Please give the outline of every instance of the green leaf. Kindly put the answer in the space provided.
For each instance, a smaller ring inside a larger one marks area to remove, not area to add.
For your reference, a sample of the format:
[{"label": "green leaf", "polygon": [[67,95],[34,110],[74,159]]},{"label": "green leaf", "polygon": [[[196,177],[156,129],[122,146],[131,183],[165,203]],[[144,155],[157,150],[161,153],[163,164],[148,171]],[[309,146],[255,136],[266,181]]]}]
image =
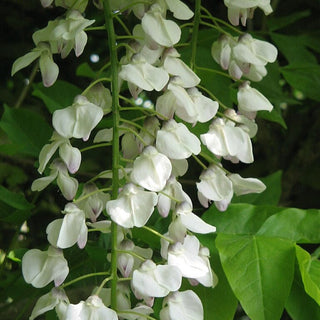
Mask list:
[{"label": "green leaf", "polygon": [[23,194],[14,193],[2,186],[0,186],[0,221],[3,221],[19,225],[24,221],[28,219],[31,214],[31,210],[34,206],[26,200]]},{"label": "green leaf", "polygon": [[320,67],[318,64],[304,63],[306,64],[301,63],[297,64],[290,64],[280,69],[286,81],[294,88],[299,90],[308,97],[313,100],[320,101],[320,92],[318,89],[320,86]]},{"label": "green leaf", "polygon": [[271,33],[271,38],[275,43],[279,50],[285,57],[290,64],[300,63],[302,61],[307,61],[311,64],[312,63],[316,64],[317,60],[315,56],[308,50],[302,41],[298,41],[297,36],[290,36],[281,34]]},{"label": "green leaf", "polygon": [[242,204],[230,204],[228,208],[225,212],[221,212],[216,209],[214,205],[213,205],[202,215],[202,219],[208,223],[217,227],[217,233],[243,234],[255,234],[269,217],[283,209],[278,207],[270,206],[257,206],[246,204],[240,203]]},{"label": "green leaf", "polygon": [[293,320],[301,320],[320,319],[320,308],[318,304],[305,292],[304,286],[302,282],[301,275],[298,268],[296,266],[295,271],[294,280],[291,289],[285,308]]},{"label": "green leaf", "polygon": [[320,260],[311,257],[309,253],[300,247],[301,246],[296,245],[296,254],[302,279],[306,293],[315,300],[320,307]]},{"label": "green leaf", "polygon": [[238,302],[232,291],[222,268],[220,259],[219,254],[215,245],[214,237],[211,233],[207,235],[199,235],[199,239],[201,244],[209,248],[210,252],[210,263],[214,272],[218,278],[218,284],[213,288],[208,288],[201,285],[192,288],[197,294],[200,298],[203,304],[204,310],[205,320],[233,320],[237,308]]},{"label": "green leaf", "polygon": [[247,315],[253,320],[275,320],[280,319],[287,298],[289,294],[294,272],[294,244],[287,240],[257,236],[218,234],[216,241],[216,245],[220,255],[222,265],[230,285],[234,293],[240,302]]},{"label": "green leaf", "polygon": [[281,187],[282,171],[280,170],[264,178],[259,179],[266,185],[266,190],[261,193],[256,193],[239,196],[234,196],[232,200],[233,203],[248,203],[256,205],[272,205],[277,206],[281,196]]},{"label": "green leaf", "polygon": [[306,11],[301,11],[295,12],[292,14],[281,17],[271,17],[267,19],[268,28],[270,31],[274,31],[280,29],[289,25],[306,17],[310,16],[311,12],[310,10],[304,10]]},{"label": "green leaf", "polygon": [[53,86],[49,87],[44,87],[42,83],[34,84],[33,89],[34,87],[33,95],[41,99],[49,110],[52,114],[55,110],[64,108],[70,106],[73,102],[75,96],[81,94],[82,90],[71,83],[60,80],[57,80]]},{"label": "green leaf", "polygon": [[260,229],[257,234],[266,236],[271,237],[279,237],[289,239],[296,242],[301,243],[320,243],[320,210],[312,209],[306,210],[294,208],[287,208],[268,218],[265,222]]},{"label": "green leaf", "polygon": [[33,208],[34,206],[26,200],[23,194],[14,193],[2,186],[0,186],[0,197],[1,201],[13,208],[21,210],[27,210]]},{"label": "green leaf", "polygon": [[19,109],[15,109],[5,106],[5,110],[0,123],[0,127],[5,131],[15,148],[15,152],[24,154],[30,156],[38,157],[40,151],[44,144],[47,143],[52,133],[52,129],[40,115],[30,110],[21,108]]},{"label": "green leaf", "polygon": [[83,62],[85,63],[80,64],[77,69],[76,71],[76,75],[86,77],[92,79],[96,79],[97,75],[96,73],[90,66],[87,62]]}]

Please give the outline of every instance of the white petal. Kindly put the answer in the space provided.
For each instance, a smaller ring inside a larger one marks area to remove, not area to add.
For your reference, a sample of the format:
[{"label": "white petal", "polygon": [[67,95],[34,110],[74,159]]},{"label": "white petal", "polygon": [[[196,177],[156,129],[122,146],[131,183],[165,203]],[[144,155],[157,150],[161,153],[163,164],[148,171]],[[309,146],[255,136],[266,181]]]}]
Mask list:
[{"label": "white petal", "polygon": [[257,90],[251,87],[250,88],[250,83],[246,82],[242,85],[241,85],[238,91],[237,95],[238,103],[238,107],[240,112],[254,112],[262,110],[266,110],[270,112],[273,108],[272,104],[270,103],[268,99]]},{"label": "white petal", "polygon": [[181,1],[179,0],[166,0],[166,2],[170,11],[173,12],[173,16],[178,19],[183,20],[188,20],[193,17],[194,13],[188,8],[188,6]]},{"label": "white petal", "polygon": [[166,155],[172,159],[184,159],[189,157],[193,154],[199,154],[201,150],[200,142],[198,138],[193,134],[189,131],[185,125],[181,123],[176,123],[175,120],[170,120],[163,125],[162,129],[157,132],[156,145],[157,149],[162,153]]},{"label": "white petal", "polygon": [[74,173],[78,171],[79,168],[81,163],[81,153],[79,149],[71,146],[70,143],[63,143],[60,147],[59,151],[59,155],[66,165],[70,173],[74,174]]},{"label": "white petal", "polygon": [[169,54],[168,54],[164,61],[164,68],[170,75],[179,76],[182,80],[182,86],[185,88],[189,88],[197,86],[200,82],[200,78],[180,59],[176,57],[174,57]]},{"label": "white petal", "polygon": [[43,52],[40,57],[39,62],[40,69],[44,86],[48,87],[54,84],[54,83],[57,79],[59,72],[59,68],[56,63],[55,64],[52,58],[53,57],[49,53]]},{"label": "white petal", "polygon": [[160,191],[164,188],[169,177],[170,177],[172,168],[170,160],[164,155],[160,153],[153,146],[148,146],[138,158],[134,161],[133,168],[131,175],[132,181],[147,189],[151,191]]},{"label": "white petal", "polygon": [[246,194],[251,193],[259,193],[263,192],[266,188],[266,187],[263,182],[257,179],[253,178],[243,178],[238,174],[231,174],[227,176],[232,182],[234,191],[237,196]]},{"label": "white petal", "polygon": [[174,22],[170,20],[167,20],[162,17],[161,12],[154,10],[154,12],[146,12],[141,22],[144,32],[148,35],[157,43],[163,46],[167,47],[171,47],[175,44],[179,42],[181,34],[181,31],[178,25]]},{"label": "white petal", "polygon": [[12,77],[16,72],[26,67],[30,64],[35,60],[40,57],[41,53],[41,51],[32,51],[19,58],[13,63],[11,74]]}]

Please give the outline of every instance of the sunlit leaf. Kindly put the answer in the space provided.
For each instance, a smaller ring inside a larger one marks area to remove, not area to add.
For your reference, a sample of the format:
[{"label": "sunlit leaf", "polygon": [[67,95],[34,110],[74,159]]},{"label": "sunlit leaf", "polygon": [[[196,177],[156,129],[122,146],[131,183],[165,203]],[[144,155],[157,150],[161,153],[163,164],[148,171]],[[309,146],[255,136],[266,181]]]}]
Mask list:
[{"label": "sunlit leaf", "polygon": [[223,268],[232,289],[246,313],[253,320],[276,320],[280,319],[287,298],[289,294],[293,278],[294,268],[294,244],[290,241],[282,239],[261,237],[261,236],[217,234],[216,244],[220,255]]},{"label": "sunlit leaf", "polygon": [[258,232],[258,234],[270,237],[279,237],[289,239],[296,242],[301,243],[320,243],[320,210],[312,209],[306,210],[294,208],[287,208],[276,214],[267,219]]},{"label": "sunlit leaf", "polygon": [[296,254],[298,262],[302,280],[306,293],[314,299],[320,307],[320,260],[317,259],[310,256],[310,254],[299,246],[296,245]]}]

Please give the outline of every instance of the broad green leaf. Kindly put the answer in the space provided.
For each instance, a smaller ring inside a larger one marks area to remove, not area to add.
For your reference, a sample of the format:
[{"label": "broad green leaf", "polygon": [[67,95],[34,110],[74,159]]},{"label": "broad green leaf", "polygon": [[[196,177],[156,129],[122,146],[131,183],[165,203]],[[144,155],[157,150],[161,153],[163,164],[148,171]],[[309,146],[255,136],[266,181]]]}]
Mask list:
[{"label": "broad green leaf", "polygon": [[299,246],[296,244],[296,254],[298,262],[302,280],[306,293],[316,301],[320,307],[320,260],[317,259],[310,256],[310,254]]},{"label": "broad green leaf", "polygon": [[220,255],[222,266],[232,289],[248,316],[253,320],[276,320],[280,319],[287,298],[289,294],[294,272],[294,244],[290,241],[282,239],[270,238],[258,236],[218,234],[216,241],[216,245]]},{"label": "broad green leaf", "polygon": [[31,214],[31,210],[34,206],[26,200],[23,194],[14,193],[2,186],[0,186],[0,221],[3,221],[19,225],[23,223],[23,221],[27,220]]},{"label": "broad green leaf", "polygon": [[77,69],[76,71],[76,75],[86,77],[91,79],[95,79],[97,78],[97,74],[96,73],[90,66],[87,62],[83,62],[85,63],[80,64]]},{"label": "broad green leaf", "polygon": [[302,61],[307,61],[308,63],[312,63],[316,64],[317,60],[315,56],[308,50],[302,41],[298,41],[297,37],[294,35],[290,35],[292,36],[281,34],[271,33],[271,37],[274,43],[275,43],[279,50],[285,57],[290,64],[300,63]]},{"label": "broad green leaf", "polygon": [[203,304],[204,310],[205,320],[233,320],[237,308],[238,302],[232,291],[222,268],[220,258],[216,247],[215,246],[214,236],[211,234],[206,235],[199,235],[199,239],[201,244],[209,248],[210,252],[210,260],[211,266],[218,278],[218,284],[213,288],[207,288],[201,285],[197,286],[190,288],[195,291],[200,298]]},{"label": "broad green leaf", "polygon": [[318,89],[320,86],[320,66],[317,64],[305,63],[290,64],[280,69],[286,81],[294,88],[299,90],[308,97],[313,100],[320,101],[320,92]]},{"label": "broad green leaf", "polygon": [[286,124],[282,116],[282,112],[280,107],[282,103],[293,104],[297,104],[297,102],[289,97],[284,93],[280,83],[281,78],[279,66],[277,62],[267,65],[267,69],[268,73],[261,81],[250,84],[258,90],[269,99],[275,108],[270,112],[266,111],[258,111],[258,117],[280,124],[283,128],[287,129]]},{"label": "broad green leaf", "polygon": [[282,172],[280,170],[264,178],[259,179],[266,185],[266,190],[261,193],[256,193],[239,196],[234,196],[232,200],[233,203],[248,203],[256,205],[272,205],[277,206],[281,196],[281,184]]},{"label": "broad green leaf", "polygon": [[308,320],[312,319],[313,320],[320,319],[320,308],[318,304],[305,292],[304,286],[302,282],[301,275],[297,266],[296,265],[294,279],[288,299],[285,307],[288,313],[293,320]]},{"label": "broad green leaf", "polygon": [[19,109],[15,109],[5,106],[5,110],[0,122],[0,127],[5,131],[9,138],[12,143],[15,147],[16,152],[24,154],[30,156],[38,157],[40,151],[44,144],[47,143],[52,133],[52,129],[40,115],[30,110],[21,108]]},{"label": "broad green leaf", "polygon": [[289,25],[293,23],[309,16],[310,16],[311,12],[310,10],[306,10],[302,11],[298,11],[293,13],[289,15],[286,15],[282,17],[271,17],[267,19],[268,28],[270,31],[274,31],[280,29]]},{"label": "broad green leaf", "polygon": [[225,212],[221,212],[216,209],[214,205],[213,205],[202,215],[202,219],[208,223],[212,225],[216,226],[218,233],[242,234],[255,234],[269,217],[283,209],[278,207],[270,206],[256,206],[249,204],[230,204],[228,208]]},{"label": "broad green leaf", "polygon": [[265,222],[261,227],[257,234],[266,236],[271,237],[279,237],[289,239],[295,242],[302,243],[320,243],[320,210],[312,209],[306,210],[294,208],[287,208],[268,218]]},{"label": "broad green leaf", "polygon": [[0,197],[1,201],[13,208],[21,210],[27,210],[33,208],[33,205],[27,201],[23,195],[23,194],[14,193],[2,186],[0,186]]},{"label": "broad green leaf", "polygon": [[44,87],[42,83],[34,84],[33,89],[34,87],[33,95],[41,99],[44,103],[48,110],[52,113],[56,110],[64,108],[70,106],[73,102],[74,98],[81,93],[81,89],[70,83],[61,80],[57,80],[53,86],[49,87]]}]

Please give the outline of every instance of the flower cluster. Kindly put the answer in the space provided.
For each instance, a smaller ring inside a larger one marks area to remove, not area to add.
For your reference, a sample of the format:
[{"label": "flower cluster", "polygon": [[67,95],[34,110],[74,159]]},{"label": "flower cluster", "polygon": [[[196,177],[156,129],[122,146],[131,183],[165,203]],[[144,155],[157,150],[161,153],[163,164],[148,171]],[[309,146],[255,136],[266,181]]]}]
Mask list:
[{"label": "flower cluster", "polygon": [[[122,59],[117,81],[126,84],[133,98],[137,98],[142,91],[157,91],[155,110],[150,110],[142,124],[126,119],[120,119],[121,155],[125,163],[115,178],[109,169],[99,174],[97,178],[109,178],[121,181],[118,196],[111,199],[110,193],[102,191],[91,181],[83,185],[82,194],[75,200],[80,184],[72,175],[77,172],[81,164],[81,151],[71,145],[71,139],[81,139],[87,142],[92,131],[110,110],[110,91],[99,84],[85,94],[75,97],[73,105],[54,112],[52,120],[54,131],[50,144],[45,145],[39,155],[39,174],[43,173],[56,152],[60,155],[51,162],[49,175],[35,180],[32,185],[32,191],[41,191],[56,179],[63,196],[69,201],[62,212],[63,218],[52,221],[46,230],[49,247],[47,251],[32,249],[25,254],[22,261],[22,270],[26,282],[40,288],[54,280],[55,288],[39,299],[30,318],[34,318],[51,309],[55,309],[60,319],[141,319],[153,313],[154,298],[164,298],[160,316],[160,320],[203,320],[203,307],[200,299],[192,290],[180,291],[182,279],[186,278],[193,285],[200,284],[207,287],[214,287],[218,280],[210,265],[209,250],[201,244],[196,235],[214,233],[217,228],[205,222],[193,212],[193,202],[178,180],[188,171],[189,158],[194,157],[203,168],[196,186],[200,203],[207,208],[212,201],[219,210],[226,210],[234,194],[239,195],[264,191],[265,185],[257,179],[242,177],[223,168],[223,161],[253,163],[252,139],[258,130],[254,120],[257,110],[272,110],[271,103],[246,80],[239,86],[237,111],[228,108],[224,113],[218,112],[219,103],[206,96],[198,86],[201,80],[197,75],[181,58],[174,46],[181,40],[181,29],[175,21],[168,18],[171,14],[178,20],[192,19],[193,13],[181,0],[158,0],[149,5],[136,3],[130,7],[130,1],[122,1],[120,5],[112,2],[114,11],[129,7],[140,21],[133,29],[133,36],[136,40],[130,43],[126,54]],[[89,227],[98,232],[111,233],[111,225],[117,225],[116,243],[113,251],[117,251],[117,273],[124,278],[117,285],[117,311],[111,309],[111,289],[100,287],[92,292],[86,300],[72,305],[61,286],[69,273],[68,265],[62,250],[77,245],[81,249],[86,246]],[[13,74],[38,58],[45,86],[53,84],[58,74],[58,68],[52,60],[52,53],[60,53],[64,59],[73,48],[77,56],[82,53],[87,40],[84,29],[95,21],[85,19],[80,12],[84,11],[88,1],[61,1],[56,0],[55,5],[69,8],[65,18],[50,22],[46,28],[36,32],[33,37],[36,48],[30,53],[17,60],[13,67]],[[213,58],[235,78],[240,79],[243,74],[250,80],[260,80],[266,73],[265,65],[276,58],[276,49],[268,43],[254,39],[248,34],[237,39],[225,36],[212,46]],[[131,234],[131,228],[145,228],[151,230],[161,238],[161,257],[156,255],[151,248],[138,247]],[[150,217],[159,213],[163,219],[168,219],[168,230],[162,235],[149,227]],[[93,143],[113,141],[114,128],[107,128],[97,132]],[[199,137],[192,130],[199,123],[208,123],[208,130]],[[225,1],[229,9],[234,17],[234,1]],[[239,10],[242,16],[251,8],[242,5]],[[130,303],[132,295],[141,302],[134,306]],[[52,5],[53,1],[41,0],[42,5],[46,7]],[[257,5],[267,12],[268,6],[261,2]],[[106,218],[99,219],[104,210]]]}]

